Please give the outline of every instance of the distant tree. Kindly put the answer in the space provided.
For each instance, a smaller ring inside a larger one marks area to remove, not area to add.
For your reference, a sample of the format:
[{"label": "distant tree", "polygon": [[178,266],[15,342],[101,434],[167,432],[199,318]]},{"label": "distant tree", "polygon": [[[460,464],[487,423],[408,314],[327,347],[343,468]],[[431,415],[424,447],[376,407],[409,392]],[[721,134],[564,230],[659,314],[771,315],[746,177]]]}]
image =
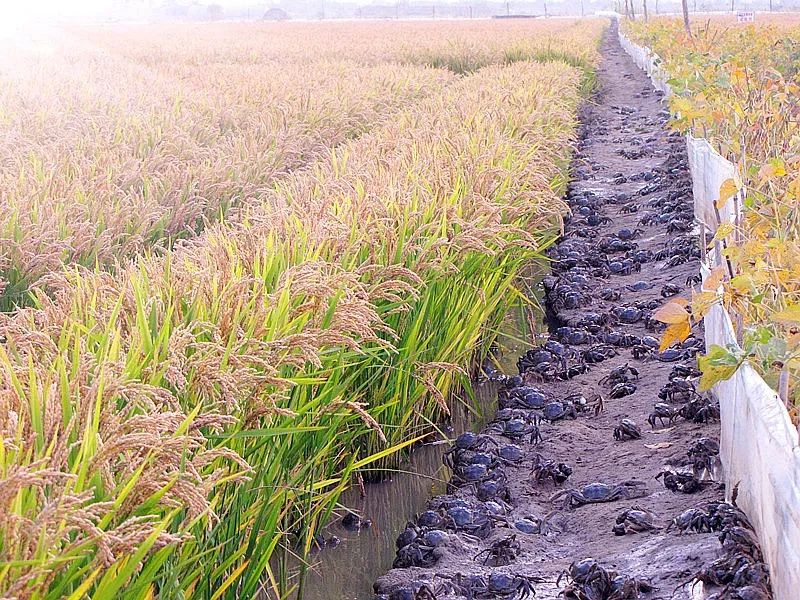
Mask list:
[{"label": "distant tree", "polygon": [[264,14],[262,19],[266,20],[281,21],[289,19],[288,13],[282,9],[277,7],[269,8]]},{"label": "distant tree", "polygon": [[210,20],[218,20],[222,18],[223,14],[223,9],[221,5],[217,4],[210,4],[207,8],[207,15]]},{"label": "distant tree", "polygon": [[687,33],[691,38],[691,30],[690,26],[689,17],[688,0],[681,0],[682,4],[683,17],[685,29]]}]

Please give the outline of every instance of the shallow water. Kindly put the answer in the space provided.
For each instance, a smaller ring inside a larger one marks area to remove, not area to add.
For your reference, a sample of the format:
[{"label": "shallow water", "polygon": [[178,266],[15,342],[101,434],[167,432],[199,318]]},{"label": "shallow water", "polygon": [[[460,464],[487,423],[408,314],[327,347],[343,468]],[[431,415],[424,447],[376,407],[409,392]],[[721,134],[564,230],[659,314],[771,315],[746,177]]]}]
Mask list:
[{"label": "shallow water", "polygon": [[[423,445],[415,449],[399,471],[388,480],[366,486],[366,496],[362,498],[358,489],[352,489],[341,498],[340,503],[374,524],[358,532],[351,532],[343,528],[338,517],[323,532],[325,537],[335,536],[342,541],[337,547],[325,549],[311,557],[312,567],[306,578],[303,600],[372,600],[372,585],[376,578],[390,569],[395,556],[395,540],[407,521],[425,508],[426,501],[431,497],[444,492],[449,470],[443,466],[442,455],[450,445],[445,440]],[[496,359],[498,368],[505,373],[516,373],[516,360],[530,345],[531,329],[541,329],[542,315],[538,311],[531,320],[529,311],[518,310],[508,314],[499,343],[502,354]],[[444,434],[453,437],[467,430],[478,429],[485,423],[481,417],[470,413],[462,404],[457,402],[452,414],[452,427]],[[494,414],[496,398],[496,385],[488,383],[474,385],[477,406],[487,415]]]}]

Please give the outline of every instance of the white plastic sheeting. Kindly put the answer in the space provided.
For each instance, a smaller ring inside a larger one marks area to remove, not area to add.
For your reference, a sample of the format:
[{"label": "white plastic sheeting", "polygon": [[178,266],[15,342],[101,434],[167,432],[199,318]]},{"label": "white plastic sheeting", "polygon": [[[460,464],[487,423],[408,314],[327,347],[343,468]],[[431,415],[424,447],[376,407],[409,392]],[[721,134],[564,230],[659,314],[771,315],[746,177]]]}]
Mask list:
[{"label": "white plastic sheeting", "polygon": [[[695,215],[699,222],[705,225],[707,231],[713,235],[720,223],[726,222],[738,224],[738,208],[743,197],[743,187],[736,166],[716,152],[705,138],[696,138],[691,135],[686,135],[687,149],[693,185]],[[721,185],[728,179],[733,179],[741,191],[718,210],[715,205],[718,198]]]},{"label": "white plastic sheeting", "polygon": [[[797,434],[780,399],[749,364],[744,364],[731,378],[716,385],[713,392],[720,398],[721,418],[721,458],[724,468],[729,498],[737,490],[736,503],[747,513],[758,533],[765,559],[770,570],[776,600],[796,600],[800,595],[800,483],[800,451]],[[725,346],[737,343],[728,313],[720,306],[714,306],[704,320],[706,343]]]},{"label": "white plastic sheeting", "polygon": [[[713,393],[720,399],[721,415],[721,458],[725,471],[726,487],[729,500],[735,493],[737,504],[747,513],[757,531],[770,572],[776,600],[797,600],[800,596],[800,449],[797,433],[781,400],[750,365],[745,363],[731,378],[714,386]],[[719,210],[715,207],[721,184],[730,177],[740,185],[740,178],[736,166],[717,153],[705,139],[687,136],[687,147],[692,178],[696,217],[708,233],[713,235],[720,223],[738,221],[742,191]],[[718,304],[712,308],[704,319],[706,345],[733,346],[737,344],[735,331],[728,312]],[[632,43],[620,32],[620,43],[640,67],[647,72],[657,89],[671,93],[660,59],[652,51]],[[717,243],[702,269],[704,278],[711,268],[724,263]]]},{"label": "white plastic sheeting", "polygon": [[637,45],[632,42],[620,31],[619,34],[619,40],[622,47],[632,58],[637,66],[644,70],[650,78],[654,87],[669,96],[672,92],[671,88],[667,82],[669,78],[668,74],[661,66],[662,60],[648,48]]}]

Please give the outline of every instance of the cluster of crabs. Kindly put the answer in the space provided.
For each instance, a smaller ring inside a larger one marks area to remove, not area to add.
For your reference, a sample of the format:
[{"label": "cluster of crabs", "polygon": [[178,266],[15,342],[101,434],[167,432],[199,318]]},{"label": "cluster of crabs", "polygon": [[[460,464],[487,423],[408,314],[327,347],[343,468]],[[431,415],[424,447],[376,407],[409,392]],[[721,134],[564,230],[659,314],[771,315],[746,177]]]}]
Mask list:
[{"label": "cluster of crabs", "polygon": [[[572,435],[558,430],[566,422],[577,421],[593,429],[610,406],[624,411],[631,395],[645,393],[642,379],[671,369],[664,385],[652,395],[653,409],[645,419],[653,435],[664,434],[674,427],[699,428],[720,419],[719,403],[699,390],[695,356],[705,348],[702,337],[691,335],[684,341],[662,349],[660,337],[666,327],[653,316],[665,302],[700,282],[693,264],[701,255],[693,228],[691,185],[681,138],[669,135],[667,156],[661,164],[638,173],[610,175],[613,186],[639,182],[636,193],[574,185],[566,193],[571,210],[562,239],[549,250],[552,273],[542,281],[551,328],[548,336],[517,360],[517,375],[503,375],[491,361],[481,368],[482,376],[498,387],[498,410],[480,433],[465,433],[457,437],[442,458],[451,472],[445,495],[434,498],[399,534],[394,568],[407,570],[402,576],[376,582],[375,591],[379,600],[431,600],[451,598],[514,600],[534,597],[540,583],[567,600],[635,600],[658,590],[652,580],[623,572],[615,565],[589,558],[576,560],[562,573],[546,578],[534,569],[536,545],[564,534],[564,518],[585,505],[619,502],[620,510],[598,535],[623,542],[643,533],[673,535],[718,533],[724,555],[696,572],[687,583],[704,582],[718,600],[770,600],[769,578],[749,520],[735,505],[719,501],[702,503],[681,513],[662,516],[639,504],[650,493],[646,481],[618,477],[570,486],[575,457],[547,456],[547,440]],[[652,475],[667,489],[672,502],[683,494],[698,494],[719,480],[719,444],[704,432]],[[626,413],[605,432],[614,446],[651,435]],[[543,496],[544,512],[537,517],[521,507],[519,496],[533,489]],[[619,149],[619,155],[632,161],[658,153],[643,137],[641,143]],[[599,167],[578,165],[575,179],[595,180]],[[597,369],[588,387],[577,386]],[[578,146],[583,151],[590,142],[584,138]],[[647,118],[662,123],[665,115]],[[624,115],[630,107],[615,107]]]}]

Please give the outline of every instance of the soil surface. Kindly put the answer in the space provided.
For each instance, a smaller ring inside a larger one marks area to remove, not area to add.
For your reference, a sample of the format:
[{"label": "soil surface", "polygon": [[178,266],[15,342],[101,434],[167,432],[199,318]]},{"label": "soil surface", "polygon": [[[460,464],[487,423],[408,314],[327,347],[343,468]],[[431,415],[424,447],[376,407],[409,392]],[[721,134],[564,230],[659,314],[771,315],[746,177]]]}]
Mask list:
[{"label": "soil surface", "polygon": [[[696,493],[671,492],[657,476],[666,465],[686,463],[688,448],[701,437],[718,439],[718,420],[697,423],[679,416],[673,423],[651,425],[646,421],[676,364],[695,365],[694,351],[682,352],[678,362],[659,360],[673,357],[646,350],[646,341],[637,348],[613,345],[617,355],[588,366],[588,371],[566,380],[552,381],[552,374],[539,377],[530,369],[524,373],[524,382],[559,400],[578,393],[591,404],[598,394],[604,398],[604,411],[582,410],[576,417],[538,423],[543,442],[530,444],[529,429],[541,411],[521,410],[514,414],[524,419],[526,435],[515,442],[522,450],[521,461],[489,467],[490,481],[505,481],[508,489],[504,507],[502,488],[496,504],[480,502],[475,484],[452,485],[450,495],[433,498],[427,507],[441,516],[447,537],[422,544],[415,561],[432,566],[395,568],[375,582],[376,592],[386,598],[432,598],[431,594],[400,595],[398,590],[426,583],[438,599],[463,597],[447,586],[450,581],[499,573],[529,577],[538,599],[557,599],[566,582],[557,583],[560,574],[574,562],[592,556],[604,567],[650,582],[657,588],[641,597],[656,599],[699,597],[685,583],[704,565],[717,558],[720,546],[716,534],[665,531],[671,519],[686,509],[724,496],[721,485],[707,479]],[[549,308],[558,322],[592,335],[599,344],[610,331],[629,336],[660,338],[663,327],[646,319],[656,304],[663,305],[662,288],[667,284],[676,285],[680,296],[689,297],[693,278],[699,271],[696,242],[688,231],[692,225],[691,185],[683,139],[667,129],[668,116],[660,96],[619,45],[613,28],[603,43],[604,59],[598,71],[599,92],[582,116],[583,135],[577,151],[568,199],[573,210],[560,245],[554,250],[553,276],[546,279]],[[642,497],[570,508],[555,494],[596,482],[615,485],[630,480],[641,482]],[[616,535],[611,531],[619,514],[634,505],[654,512],[659,531]],[[571,477],[560,485],[548,480],[537,484],[532,474],[537,454],[572,467]],[[635,393],[612,399],[610,386],[604,380],[614,368],[627,364],[639,371]],[[470,532],[446,525],[448,508],[463,506],[473,509],[479,524],[487,520],[480,514],[501,513],[489,518],[490,524]],[[475,556],[513,533],[521,547],[508,565],[483,564],[487,553]],[[633,232],[631,274],[616,274],[608,270],[626,270],[626,250],[611,251],[620,231],[626,228]],[[622,418],[630,418],[641,428],[641,439],[616,440],[613,433]],[[568,365],[580,365],[590,345],[565,345]],[[514,526],[525,517],[535,526],[546,516],[545,533],[523,533]],[[639,306],[643,317],[627,325],[614,308]],[[525,597],[525,584],[518,585],[518,595],[478,595],[474,597]],[[512,442],[508,437],[487,432],[500,446]],[[485,441],[484,450],[496,454],[495,443]],[[644,281],[648,289],[636,290],[635,283]]]}]

